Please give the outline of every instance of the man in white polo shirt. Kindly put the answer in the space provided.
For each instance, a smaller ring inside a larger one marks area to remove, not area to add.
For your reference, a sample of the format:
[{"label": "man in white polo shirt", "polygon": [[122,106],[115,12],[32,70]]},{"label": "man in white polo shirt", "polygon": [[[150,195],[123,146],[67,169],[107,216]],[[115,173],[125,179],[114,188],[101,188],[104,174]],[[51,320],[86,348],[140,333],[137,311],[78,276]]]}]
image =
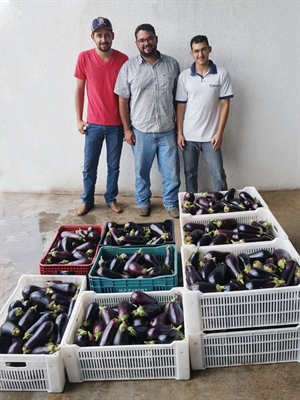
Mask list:
[{"label": "man in white polo shirt", "polygon": [[177,142],[179,146],[183,151],[184,169],[185,174],[186,190],[196,193],[198,192],[198,162],[201,151],[209,165],[209,169],[213,179],[214,187],[215,191],[223,191],[227,190],[226,174],[224,170],[221,149],[223,134],[229,114],[229,102],[233,95],[230,76],[225,68],[215,65],[209,58],[212,49],[206,36],[199,35],[192,38],[190,43],[191,51],[190,53],[195,61],[190,68],[183,71],[180,75],[178,80],[176,96],[177,108],[177,131],[178,137]]}]

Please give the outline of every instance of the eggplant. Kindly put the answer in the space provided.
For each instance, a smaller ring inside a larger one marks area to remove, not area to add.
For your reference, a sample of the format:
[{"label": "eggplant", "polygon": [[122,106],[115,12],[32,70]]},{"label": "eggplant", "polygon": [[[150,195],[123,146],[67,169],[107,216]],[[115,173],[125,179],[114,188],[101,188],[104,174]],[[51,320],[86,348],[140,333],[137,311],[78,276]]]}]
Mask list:
[{"label": "eggplant", "polygon": [[96,230],[95,229],[90,231],[89,231],[87,236],[87,240],[90,242],[92,242],[95,246],[99,243],[101,238],[100,233]]},{"label": "eggplant", "polygon": [[200,193],[200,195],[205,197],[209,199],[215,199],[219,201],[224,198],[224,194],[219,191],[206,191],[208,192],[204,192]]},{"label": "eggplant", "polygon": [[202,281],[200,282],[195,283],[187,288],[190,290],[195,291],[199,291],[203,293],[219,292],[218,291],[217,285],[208,282]]},{"label": "eggplant", "polygon": [[224,234],[226,236],[228,240],[232,240],[232,239],[236,234],[235,230],[228,230],[222,229],[218,229],[214,232],[217,234]]},{"label": "eggplant", "polygon": [[224,205],[221,203],[219,202],[215,204],[210,207],[208,211],[210,212],[208,213],[223,213],[224,211]]},{"label": "eggplant", "polygon": [[249,255],[246,253],[239,253],[237,256],[239,261],[239,265],[241,270],[245,270],[246,268],[250,268],[251,266],[251,261]]},{"label": "eggplant", "polygon": [[[65,236],[60,241],[60,247],[62,251],[71,252],[72,252],[73,248],[73,243],[72,238]],[[57,249],[58,251],[58,248]]]},{"label": "eggplant", "polygon": [[152,233],[153,236],[160,236],[167,232],[166,231],[160,224],[154,223],[150,223],[149,228]]},{"label": "eggplant", "polygon": [[24,344],[23,349],[22,349],[24,354],[30,353],[35,347],[45,344],[48,340],[53,332],[54,328],[54,323],[51,321],[46,321],[41,324],[35,332]]},{"label": "eggplant", "polygon": [[7,313],[6,320],[7,321],[14,322],[12,323],[18,324],[18,322],[20,319],[25,313],[25,312],[22,307],[17,307],[13,309],[12,309]]},{"label": "eggplant", "polygon": [[163,263],[164,268],[171,269],[175,268],[174,267],[174,252],[172,247],[170,246],[172,245],[167,245],[165,249],[165,257]]},{"label": "eggplant", "polygon": [[143,258],[147,266],[152,267],[162,268],[162,264],[161,263],[157,258],[157,257],[152,254],[148,253],[144,254]]},{"label": "eggplant", "polygon": [[211,243],[210,241],[210,246],[217,245],[219,245],[228,243],[228,239],[226,235],[222,233],[220,233],[218,234],[212,238]]},{"label": "eggplant", "polygon": [[68,315],[65,313],[60,313],[55,320],[55,326],[56,338],[55,342],[58,344],[60,344],[65,331],[68,323],[69,319]]},{"label": "eggplant", "polygon": [[157,315],[161,313],[161,308],[158,304],[154,303],[150,303],[142,305],[141,305],[136,309],[132,311],[132,316],[134,317],[138,316],[142,317],[145,316],[149,318],[152,318]]},{"label": "eggplant", "polygon": [[23,350],[24,341],[22,337],[18,337],[17,340],[13,341],[12,343],[7,350],[7,354],[23,354]]},{"label": "eggplant", "polygon": [[105,267],[101,266],[103,267],[99,267],[96,271],[96,274],[101,277],[103,278],[116,279],[123,279],[123,275],[118,272],[108,269],[110,268]]},{"label": "eggplant", "polygon": [[117,319],[118,314],[110,307],[106,306],[99,306],[99,314],[101,317],[106,327],[110,322],[111,320],[116,319]]},{"label": "eggplant", "polygon": [[226,283],[226,279],[228,275],[228,269],[227,265],[223,262],[217,264],[213,271],[210,274],[207,279],[209,283],[219,285],[223,285]]},{"label": "eggplant", "polygon": [[52,289],[54,291],[61,294],[68,296],[73,296],[75,293],[77,289],[77,287],[75,283],[69,282],[61,282],[52,281],[48,282],[48,287]]},{"label": "eggplant", "polygon": [[242,199],[237,198],[239,197],[234,197],[231,201],[230,199],[230,204],[240,207],[242,210],[246,210],[246,207],[241,200]]},{"label": "eggplant", "polygon": [[38,328],[43,322],[50,321],[54,322],[57,316],[52,312],[50,311],[48,311],[46,312],[40,316],[36,322],[28,328],[24,334],[23,339],[26,340],[30,338],[35,332]]},{"label": "eggplant", "polygon": [[73,260],[73,256],[72,252],[60,250],[53,250],[55,251],[51,251],[48,253],[50,256],[50,257],[58,261],[71,261]]},{"label": "eggplant", "polygon": [[182,340],[183,338],[180,331],[173,329],[171,329],[169,333],[163,333],[159,335],[158,336],[156,340],[157,343],[160,344],[167,344],[171,343],[175,340]]},{"label": "eggplant", "polygon": [[199,196],[195,201],[198,206],[203,206],[207,208],[211,207],[209,206],[209,202],[207,198],[203,196]]},{"label": "eggplant", "polygon": [[191,232],[196,229],[201,229],[199,230],[205,231],[205,225],[201,223],[191,222],[189,223],[185,223],[187,224],[183,225],[183,231],[186,232]]},{"label": "eggplant", "polygon": [[173,271],[171,269],[163,267],[159,268],[150,268],[150,272],[149,270],[148,275],[142,275],[137,278],[146,277],[155,277],[160,276],[173,275]]},{"label": "eggplant", "polygon": [[289,259],[291,259],[290,253],[286,250],[282,248],[278,248],[274,250],[272,256],[274,258],[275,262],[282,271],[286,263]]},{"label": "eggplant", "polygon": [[181,327],[183,326],[184,322],[183,310],[179,304],[176,300],[177,299],[172,299],[166,306],[169,317],[169,319],[171,323],[171,325],[177,328],[180,326]]},{"label": "eggplant", "polygon": [[123,300],[118,303],[118,318],[119,322],[126,322],[128,319],[132,310],[130,302],[126,300]]},{"label": "eggplant", "polygon": [[30,300],[33,304],[38,306],[40,309],[44,309],[48,307],[51,301],[49,296],[44,292],[40,290],[36,291],[33,291],[30,295]]},{"label": "eggplant", "polygon": [[194,229],[194,230],[190,232],[186,235],[185,234],[184,240],[184,244],[189,245],[196,244],[199,240],[204,234],[205,233],[204,230],[200,229]]},{"label": "eggplant", "polygon": [[[150,322],[149,326],[152,327],[162,324],[166,325],[171,324],[168,311],[165,311],[153,317],[150,321]],[[150,320],[146,319],[147,322]],[[144,317],[139,317],[142,318]]]},{"label": "eggplant", "polygon": [[208,246],[209,246],[212,240],[212,238],[211,234],[209,234],[205,233],[199,240],[196,244],[197,247]]},{"label": "eggplant", "polygon": [[[210,258],[206,260],[205,260],[202,265],[199,273],[202,280],[207,281],[208,278],[210,274],[215,268],[217,264],[216,265],[216,261],[214,258]],[[191,284],[193,284],[192,282]]]},{"label": "eggplant", "polygon": [[109,269],[112,271],[119,273],[122,273],[123,271],[124,263],[121,257],[115,256],[111,261],[109,265]]},{"label": "eggplant", "polygon": [[228,251],[223,251],[213,250],[209,250],[211,251],[207,251],[204,255],[204,259],[206,260],[211,258],[215,259],[215,260],[217,263],[222,262],[224,261],[226,256],[229,254],[232,254]]},{"label": "eggplant", "polygon": [[197,247],[194,249],[189,257],[187,262],[193,266],[197,271],[199,267],[200,257],[200,251],[199,246],[195,246]]},{"label": "eggplant", "polygon": [[112,345],[119,326],[119,322],[118,322],[117,318],[112,318],[106,326],[101,337],[99,344],[99,346],[105,346]]},{"label": "eggplant", "polygon": [[127,260],[125,263],[124,268],[123,267],[124,272],[128,272],[127,270],[129,265],[133,262],[138,262],[142,256],[142,250],[140,247],[140,249],[135,251]]},{"label": "eggplant", "polygon": [[126,323],[127,322],[122,322],[118,327],[117,331],[114,337],[113,342],[112,344],[115,345],[119,346],[120,345],[128,345],[129,343],[129,338],[128,327]]},{"label": "eggplant", "polygon": [[124,235],[119,238],[119,244],[122,245],[142,245],[146,244],[146,237],[142,235],[137,235],[133,236],[129,235]]},{"label": "eggplant", "polygon": [[196,205],[193,203],[186,201],[182,204],[182,205],[181,209],[183,213],[187,214],[188,213],[192,215],[195,215],[196,211]]},{"label": "eggplant", "polygon": [[39,286],[35,285],[25,285],[22,290],[21,294],[23,298],[23,300],[29,300],[30,296],[30,295],[33,291],[37,291],[41,290],[46,291],[46,288],[43,288]]},{"label": "eggplant", "polygon": [[214,232],[217,228],[217,227],[211,220],[205,227],[204,229],[205,233],[209,233]]},{"label": "eggplant", "polygon": [[3,323],[0,328],[0,336],[8,336],[17,337],[21,336],[22,333],[20,327],[16,324],[10,321],[7,321]]},{"label": "eggplant", "polygon": [[157,304],[157,300],[153,297],[144,292],[140,291],[136,291],[132,293],[130,297],[130,302],[133,304],[138,306],[148,304]]},{"label": "eggplant", "polygon": [[85,328],[92,326],[93,323],[100,311],[100,309],[99,305],[96,301],[92,301],[87,305],[83,319],[82,326]]},{"label": "eggplant", "polygon": [[89,344],[89,338],[88,331],[87,331],[83,329],[79,329],[75,336],[74,343],[80,347],[87,347]]},{"label": "eggplant", "polygon": [[229,271],[232,278],[243,283],[243,275],[239,265],[239,261],[238,257],[234,254],[230,254],[226,256],[224,261],[227,266]]},{"label": "eggplant", "polygon": [[244,237],[244,238],[237,241],[237,243],[248,243],[257,242],[266,241],[270,241],[274,240],[274,237],[270,235],[263,235],[259,236],[255,236],[247,238]]},{"label": "eggplant", "polygon": [[30,354],[49,354],[49,355],[53,354],[59,350],[61,348],[55,344],[51,342],[50,342],[43,346],[40,346],[33,348]]},{"label": "eggplant", "polygon": [[99,341],[101,337],[106,326],[101,315],[97,315],[93,323],[91,331],[95,339],[96,343],[99,343]]},{"label": "eggplant", "polygon": [[33,306],[29,308],[21,318],[18,323],[18,325],[21,330],[21,331],[25,333],[39,318],[39,313],[37,310],[37,306]]},{"label": "eggplant", "polygon": [[219,229],[229,229],[229,230],[237,228],[237,226],[238,224],[236,219],[234,218],[224,218],[226,219],[218,220],[214,220],[212,221],[216,226]]},{"label": "eggplant", "polygon": [[250,278],[251,279],[268,279],[275,278],[273,277],[279,278],[279,277],[263,269],[253,267],[248,270],[250,271],[245,271],[245,272]]},{"label": "eggplant", "polygon": [[242,288],[237,282],[231,281],[227,283],[224,284],[226,285],[223,285],[222,290],[224,292],[229,292],[242,290]]},{"label": "eggplant", "polygon": [[248,282],[245,284],[245,288],[249,290],[259,289],[272,288],[285,286],[285,285],[284,281],[277,278],[268,278],[264,279],[252,279]]},{"label": "eggplant", "polygon": [[294,286],[295,280],[295,276],[296,270],[299,266],[298,262],[294,259],[291,259],[287,261],[280,275],[281,279],[285,281],[286,286]]},{"label": "eggplant", "polygon": [[224,211],[224,213],[236,212],[240,212],[245,210],[245,208],[243,205],[242,207],[238,205],[232,204],[227,204],[229,205],[225,205],[223,209]]},{"label": "eggplant", "polygon": [[72,297],[70,296],[66,296],[62,294],[55,292],[51,295],[50,300],[51,301],[55,301],[57,303],[64,305],[69,306],[70,302],[72,299]]},{"label": "eggplant", "polygon": [[68,263],[68,266],[83,265],[90,264],[92,260],[89,257],[85,256],[86,257],[81,257],[83,258],[73,260]]},{"label": "eggplant", "polygon": [[149,328],[148,332],[147,333],[147,339],[151,341],[155,340],[161,335],[170,335],[171,331],[175,330],[176,331],[179,333],[179,338],[183,339],[184,337],[183,333],[179,331],[181,330],[171,325],[165,325],[161,324],[154,327]]},{"label": "eggplant", "polygon": [[224,200],[229,202],[234,199],[236,192],[236,190],[233,186],[232,188],[228,189],[226,193],[223,196],[223,198]]},{"label": "eggplant", "polygon": [[194,215],[205,215],[210,213],[210,208],[206,207],[203,205],[199,205],[197,210],[196,210]]},{"label": "eggplant", "polygon": [[22,308],[25,312],[23,304],[21,300],[14,300],[12,301],[11,302],[8,307],[8,312],[9,312],[14,309],[17,308]]},{"label": "eggplant", "polygon": [[195,267],[191,264],[187,262],[185,266],[185,272],[187,285],[189,286],[197,282],[199,282],[202,280]]},{"label": "eggplant", "polygon": [[239,223],[238,226],[238,231],[241,232],[257,235],[261,235],[266,232],[261,228],[257,226],[251,224],[243,223]]},{"label": "eggplant", "polygon": [[265,262],[268,258],[272,257],[272,253],[269,251],[265,249],[260,249],[262,250],[258,250],[249,254],[250,261],[253,262],[254,260],[258,260],[262,262],[262,263],[266,263]]},{"label": "eggplant", "polygon": [[195,194],[193,192],[189,191],[185,192],[185,193],[183,197],[183,201],[188,201],[192,203],[195,202]]},{"label": "eggplant", "polygon": [[242,201],[247,200],[248,200],[254,203],[255,201],[253,197],[246,191],[241,191],[238,196]]}]

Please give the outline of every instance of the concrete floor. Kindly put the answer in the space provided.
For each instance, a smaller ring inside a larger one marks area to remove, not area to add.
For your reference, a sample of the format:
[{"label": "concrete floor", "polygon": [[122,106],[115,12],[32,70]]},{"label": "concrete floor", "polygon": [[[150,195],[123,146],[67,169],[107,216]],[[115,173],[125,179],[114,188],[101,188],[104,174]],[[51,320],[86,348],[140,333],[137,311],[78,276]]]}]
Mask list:
[{"label": "concrete floor", "polygon": [[[191,371],[191,379],[187,381],[168,380],[144,381],[85,382],[78,384],[66,383],[63,393],[57,394],[42,392],[0,392],[0,400],[51,399],[71,400],[97,399],[103,397],[107,400],[136,398],[147,400],[157,396],[162,399],[193,399],[199,397],[205,400],[217,399],[222,400],[277,400],[281,399],[295,400],[300,398],[300,363],[285,363],[208,369],[201,371]],[[23,274],[39,274],[39,262],[49,247],[55,235],[56,230],[60,225],[75,224],[104,224],[111,220],[122,223],[132,220],[138,222],[163,221],[170,217],[164,209],[160,198],[153,199],[152,215],[147,218],[139,217],[133,198],[118,198],[119,202],[124,206],[124,213],[116,216],[105,205],[101,195],[96,199],[97,205],[89,214],[83,217],[77,217],[76,211],[80,203],[78,196],[66,195],[2,194],[0,223],[1,229],[1,256],[0,307],[2,307],[14,288],[19,277]],[[298,252],[300,252],[300,190],[294,191],[260,192]],[[176,244],[180,246],[179,220],[175,220],[175,230]]]}]

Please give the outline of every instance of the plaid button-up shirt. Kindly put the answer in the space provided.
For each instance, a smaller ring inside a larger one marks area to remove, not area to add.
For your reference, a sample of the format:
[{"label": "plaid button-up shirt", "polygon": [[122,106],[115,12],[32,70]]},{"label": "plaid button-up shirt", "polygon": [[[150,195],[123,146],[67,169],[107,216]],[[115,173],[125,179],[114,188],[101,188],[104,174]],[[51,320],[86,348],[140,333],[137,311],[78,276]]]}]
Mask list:
[{"label": "plaid button-up shirt", "polygon": [[175,128],[175,118],[174,99],[176,91],[177,79],[180,71],[178,62],[172,57],[159,53],[159,57],[157,61],[153,66],[149,64],[139,55],[130,59],[124,63],[119,73],[114,90],[117,95],[129,99],[131,125],[142,132],[165,132]]}]

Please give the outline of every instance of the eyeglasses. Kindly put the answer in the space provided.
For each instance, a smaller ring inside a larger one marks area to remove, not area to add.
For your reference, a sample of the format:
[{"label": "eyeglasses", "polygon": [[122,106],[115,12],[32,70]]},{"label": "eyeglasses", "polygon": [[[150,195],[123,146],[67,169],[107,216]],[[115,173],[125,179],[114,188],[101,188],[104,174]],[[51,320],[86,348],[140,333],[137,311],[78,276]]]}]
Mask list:
[{"label": "eyeglasses", "polygon": [[149,36],[148,38],[142,39],[137,40],[137,43],[141,44],[145,44],[147,42],[149,43],[154,41],[155,39],[155,37],[153,36]]}]

